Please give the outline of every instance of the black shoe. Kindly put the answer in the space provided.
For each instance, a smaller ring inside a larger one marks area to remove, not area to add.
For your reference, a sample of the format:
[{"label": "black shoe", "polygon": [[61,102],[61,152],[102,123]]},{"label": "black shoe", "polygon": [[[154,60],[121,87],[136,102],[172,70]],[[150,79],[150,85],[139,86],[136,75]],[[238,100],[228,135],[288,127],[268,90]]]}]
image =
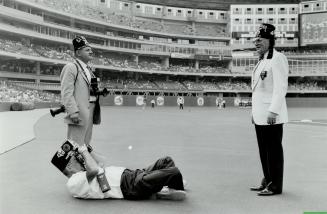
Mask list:
[{"label": "black shoe", "polygon": [[270,190],[267,188],[265,188],[265,189],[257,193],[258,196],[270,196],[274,195],[281,194],[281,192],[275,192],[271,190]]},{"label": "black shoe", "polygon": [[261,191],[265,189],[266,187],[262,185],[258,186],[256,186],[250,187],[250,190],[253,191]]}]

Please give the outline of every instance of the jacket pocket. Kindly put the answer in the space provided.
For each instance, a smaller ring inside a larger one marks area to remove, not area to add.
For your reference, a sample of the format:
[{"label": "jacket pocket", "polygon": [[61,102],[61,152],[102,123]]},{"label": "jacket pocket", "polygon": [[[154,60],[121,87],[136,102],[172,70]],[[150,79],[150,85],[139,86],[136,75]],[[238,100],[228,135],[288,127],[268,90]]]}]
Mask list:
[{"label": "jacket pocket", "polygon": [[83,126],[84,124],[82,120],[79,121],[79,123],[73,123],[69,116],[67,116],[64,118],[64,122],[67,124],[72,125]]}]

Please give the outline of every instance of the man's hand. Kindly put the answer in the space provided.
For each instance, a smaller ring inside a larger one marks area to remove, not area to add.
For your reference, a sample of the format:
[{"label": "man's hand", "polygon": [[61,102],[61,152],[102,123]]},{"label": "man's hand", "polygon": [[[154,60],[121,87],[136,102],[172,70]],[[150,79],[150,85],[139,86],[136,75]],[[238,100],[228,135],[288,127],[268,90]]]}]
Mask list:
[{"label": "man's hand", "polygon": [[267,119],[267,123],[270,125],[272,125],[276,123],[276,119],[278,114],[271,112],[269,112],[268,115]]},{"label": "man's hand", "polygon": [[72,121],[74,124],[78,124],[81,120],[79,117],[79,113],[77,112],[72,114],[71,113],[70,117]]}]

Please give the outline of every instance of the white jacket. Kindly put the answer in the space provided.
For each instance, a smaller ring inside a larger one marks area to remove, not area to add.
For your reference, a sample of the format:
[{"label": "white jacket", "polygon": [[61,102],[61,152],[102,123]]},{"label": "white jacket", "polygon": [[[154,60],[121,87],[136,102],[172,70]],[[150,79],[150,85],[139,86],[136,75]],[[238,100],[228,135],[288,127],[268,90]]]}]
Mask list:
[{"label": "white jacket", "polygon": [[264,54],[264,59],[258,62],[252,73],[252,79],[251,83],[252,91],[252,113],[253,119],[255,124],[260,125],[267,125],[267,116],[269,112],[277,113],[276,124],[287,123],[288,121],[288,115],[285,96],[286,96],[288,85],[288,75],[289,71],[288,62],[286,56],[278,51],[274,50],[273,52],[273,56],[271,59],[267,59],[268,52]]}]

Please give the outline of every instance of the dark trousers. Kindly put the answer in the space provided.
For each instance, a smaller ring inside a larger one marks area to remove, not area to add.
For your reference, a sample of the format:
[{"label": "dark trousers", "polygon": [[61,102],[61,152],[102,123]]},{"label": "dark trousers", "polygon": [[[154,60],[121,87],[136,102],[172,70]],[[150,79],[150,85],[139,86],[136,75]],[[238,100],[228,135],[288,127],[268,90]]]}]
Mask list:
[{"label": "dark trousers", "polygon": [[164,186],[178,190],[184,190],[182,174],[179,170],[175,165],[174,161],[169,157],[165,157],[158,160],[153,164],[141,170],[140,169],[134,170],[126,169],[123,173],[121,179],[121,189],[125,199],[133,200],[137,200],[146,199],[150,197],[155,193],[159,192]]},{"label": "dark trousers", "polygon": [[271,182],[269,189],[277,193],[281,193],[283,188],[283,176],[284,160],[282,143],[283,131],[283,124],[276,124],[274,125],[255,125],[260,157],[261,162],[264,176],[262,183],[265,186]]}]

